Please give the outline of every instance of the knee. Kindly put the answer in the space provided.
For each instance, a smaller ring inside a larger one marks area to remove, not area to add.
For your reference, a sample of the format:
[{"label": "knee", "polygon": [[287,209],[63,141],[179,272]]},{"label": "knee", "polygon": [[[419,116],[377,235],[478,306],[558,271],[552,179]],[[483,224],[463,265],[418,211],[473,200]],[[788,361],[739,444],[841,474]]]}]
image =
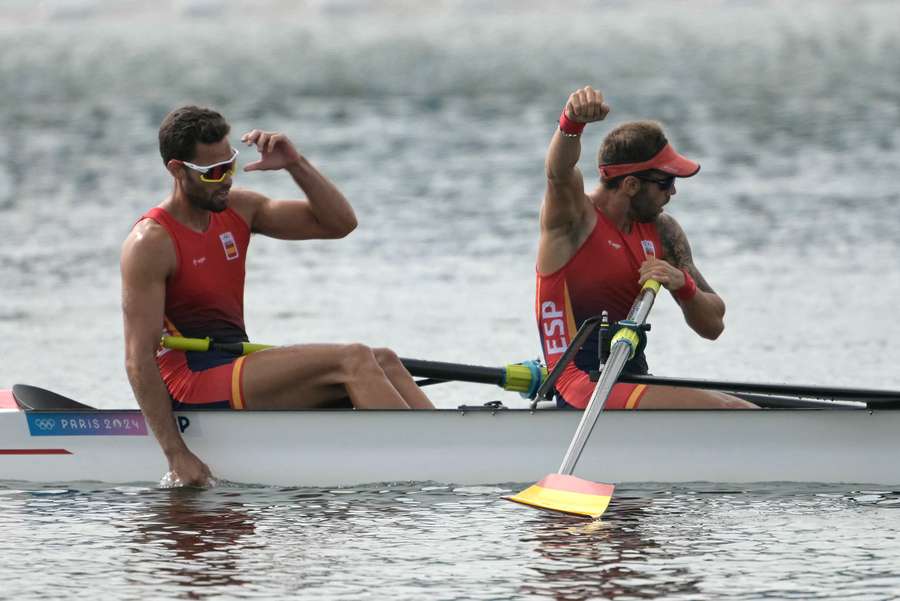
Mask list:
[{"label": "knee", "polygon": [[378,348],[373,351],[380,367],[388,377],[395,381],[398,378],[410,378],[411,376],[402,361],[393,350],[386,348]]},{"label": "knee", "polygon": [[358,342],[344,346],[342,355],[341,368],[347,378],[353,378],[377,366],[377,362],[372,348]]},{"label": "knee", "polygon": [[376,348],[371,350],[379,364],[383,367],[387,367],[399,365],[401,362],[399,357],[392,349],[386,348]]}]

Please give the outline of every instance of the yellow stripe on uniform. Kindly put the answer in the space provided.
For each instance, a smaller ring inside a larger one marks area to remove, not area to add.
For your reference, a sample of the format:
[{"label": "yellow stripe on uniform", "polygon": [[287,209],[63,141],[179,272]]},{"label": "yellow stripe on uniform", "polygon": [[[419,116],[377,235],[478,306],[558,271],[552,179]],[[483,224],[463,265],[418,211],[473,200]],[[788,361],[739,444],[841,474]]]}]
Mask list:
[{"label": "yellow stripe on uniform", "polygon": [[568,288],[567,282],[564,280],[564,296],[567,331],[566,332],[566,346],[567,348],[574,338],[577,328],[574,317],[574,312],[571,305],[571,300]]},{"label": "yellow stripe on uniform", "polygon": [[235,361],[232,371],[232,407],[236,410],[241,410],[245,409],[245,405],[242,390],[242,374],[243,364],[247,356],[242,356]]},{"label": "yellow stripe on uniform", "polygon": [[646,387],[647,386],[643,384],[638,384],[632,391],[627,400],[625,404],[625,409],[634,409],[637,405]]}]

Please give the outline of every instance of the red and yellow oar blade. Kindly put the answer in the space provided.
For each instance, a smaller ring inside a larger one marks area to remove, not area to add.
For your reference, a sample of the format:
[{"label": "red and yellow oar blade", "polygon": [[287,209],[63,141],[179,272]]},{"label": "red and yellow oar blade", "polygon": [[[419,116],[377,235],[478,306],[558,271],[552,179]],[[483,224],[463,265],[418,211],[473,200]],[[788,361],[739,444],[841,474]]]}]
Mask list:
[{"label": "red and yellow oar blade", "polygon": [[594,518],[600,517],[608,507],[615,487],[611,484],[596,483],[573,476],[560,474],[550,474],[535,484],[515,495],[503,497],[507,500],[547,510]]}]

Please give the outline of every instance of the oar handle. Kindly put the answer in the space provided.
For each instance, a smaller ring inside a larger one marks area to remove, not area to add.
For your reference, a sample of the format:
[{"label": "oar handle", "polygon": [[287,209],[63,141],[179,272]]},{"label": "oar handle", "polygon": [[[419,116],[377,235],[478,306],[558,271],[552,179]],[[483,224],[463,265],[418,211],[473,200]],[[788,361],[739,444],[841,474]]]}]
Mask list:
[{"label": "oar handle", "polygon": [[[401,361],[413,376],[445,381],[464,381],[468,382],[494,384],[506,390],[532,396],[547,374],[547,370],[530,360],[519,364],[509,364],[504,367],[487,367],[401,358]],[[207,338],[190,338],[174,336],[164,336],[161,340],[161,345],[168,349],[193,352],[203,352],[214,351],[230,353],[239,356],[271,348],[273,345],[245,342],[217,342]]]},{"label": "oar handle", "polygon": [[217,342],[207,338],[202,339],[173,336],[164,336],[161,340],[161,345],[165,348],[184,351],[201,352],[216,351],[230,353],[238,356],[245,355],[274,347],[271,345],[246,342]]},{"label": "oar handle", "polygon": [[515,364],[509,364],[504,367],[490,367],[431,361],[406,358],[399,359],[412,376],[441,381],[462,381],[474,383],[494,384],[508,391],[517,392],[527,396],[532,395],[547,375],[547,369],[532,361]]}]

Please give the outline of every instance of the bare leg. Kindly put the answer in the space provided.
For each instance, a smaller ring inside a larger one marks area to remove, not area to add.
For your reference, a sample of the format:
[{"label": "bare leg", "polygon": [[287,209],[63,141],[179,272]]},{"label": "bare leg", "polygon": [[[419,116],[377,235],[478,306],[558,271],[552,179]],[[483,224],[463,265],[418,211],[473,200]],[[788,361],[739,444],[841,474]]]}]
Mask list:
[{"label": "bare leg", "polygon": [[721,392],[668,386],[653,385],[648,386],[639,403],[638,409],[757,409],[756,405],[733,396]]},{"label": "bare leg", "polygon": [[375,348],[373,352],[378,363],[391,383],[409,407],[413,409],[434,409],[434,406],[422,390],[416,383],[395,352],[387,348]]},{"label": "bare leg", "polygon": [[372,349],[362,344],[322,344],[281,347],[252,354],[245,359],[243,375],[243,389],[248,409],[292,409],[318,407],[348,395],[355,408],[363,409],[406,409],[410,408],[379,364]]}]

